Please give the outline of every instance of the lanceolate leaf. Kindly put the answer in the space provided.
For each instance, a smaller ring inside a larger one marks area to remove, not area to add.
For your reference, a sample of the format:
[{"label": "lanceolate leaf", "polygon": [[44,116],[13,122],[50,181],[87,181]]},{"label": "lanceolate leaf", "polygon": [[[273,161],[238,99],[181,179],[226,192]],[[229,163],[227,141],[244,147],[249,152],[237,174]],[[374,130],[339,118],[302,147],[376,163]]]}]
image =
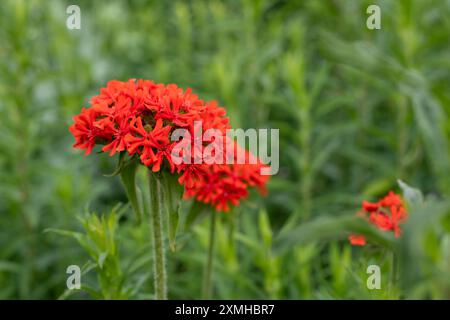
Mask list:
[{"label": "lanceolate leaf", "polygon": [[124,168],[125,162],[125,156],[126,152],[120,152],[117,165],[115,169],[112,173],[108,174],[104,174],[105,177],[112,177],[117,175],[120,173],[121,173],[123,166]]},{"label": "lanceolate leaf", "polygon": [[274,243],[275,249],[282,251],[290,248],[294,246],[317,241],[344,238],[350,233],[362,234],[366,236],[371,242],[376,243],[388,248],[393,248],[394,244],[392,237],[376,229],[363,219],[356,216],[345,216],[341,217],[327,217],[319,218],[313,221],[305,223],[294,229],[279,236]]},{"label": "lanceolate leaf", "polygon": [[88,238],[83,234],[79,232],[72,231],[53,228],[49,228],[44,230],[44,232],[48,232],[53,233],[64,236],[70,237],[76,240],[89,254],[93,255],[94,253],[89,242]]},{"label": "lanceolate leaf", "polygon": [[176,238],[179,222],[179,211],[181,199],[183,192],[183,187],[177,182],[178,176],[166,172],[162,174],[162,181],[164,189],[164,200],[167,213],[169,244],[171,250],[174,251],[176,250]]},{"label": "lanceolate leaf", "polygon": [[423,197],[422,192],[418,189],[414,188],[410,186],[404,182],[402,180],[398,179],[398,183],[403,192],[403,196],[409,205],[419,205],[423,203]]},{"label": "lanceolate leaf", "polygon": [[138,223],[140,223],[142,215],[141,211],[140,202],[137,197],[136,180],[135,182],[136,175],[136,171],[138,167],[138,161],[132,160],[122,167],[120,174],[121,180],[125,188],[126,193],[128,198],[135,213]]}]

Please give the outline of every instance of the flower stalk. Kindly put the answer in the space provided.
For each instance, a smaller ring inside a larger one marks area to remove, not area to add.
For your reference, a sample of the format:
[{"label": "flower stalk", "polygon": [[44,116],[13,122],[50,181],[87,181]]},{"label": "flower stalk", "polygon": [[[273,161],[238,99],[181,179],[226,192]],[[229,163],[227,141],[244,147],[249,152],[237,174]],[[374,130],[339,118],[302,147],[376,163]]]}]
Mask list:
[{"label": "flower stalk", "polygon": [[209,240],[209,244],[207,257],[204,274],[202,291],[202,295],[203,299],[211,299],[212,293],[212,275],[214,252],[215,227],[216,223],[216,217],[217,213],[213,210],[210,210],[210,221]]},{"label": "flower stalk", "polygon": [[163,188],[160,179],[150,171],[148,171],[148,175],[150,194],[150,203],[151,201],[150,212],[151,227],[153,242],[153,253],[154,275],[154,280],[155,300],[167,300],[167,279],[165,255],[164,237],[163,218],[164,204],[163,197]]}]

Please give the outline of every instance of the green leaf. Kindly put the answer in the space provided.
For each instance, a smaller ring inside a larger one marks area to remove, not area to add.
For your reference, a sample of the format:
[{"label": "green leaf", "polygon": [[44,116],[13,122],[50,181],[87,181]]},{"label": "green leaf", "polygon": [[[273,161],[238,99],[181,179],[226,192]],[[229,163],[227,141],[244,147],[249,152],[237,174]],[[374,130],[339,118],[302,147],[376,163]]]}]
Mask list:
[{"label": "green leaf", "polygon": [[346,237],[350,233],[364,234],[371,242],[375,242],[387,248],[393,248],[394,245],[392,237],[380,231],[359,217],[355,216],[344,216],[342,217],[322,217],[310,222],[305,223],[287,232],[280,234],[275,241],[274,246],[276,251],[282,251],[295,246],[318,241],[323,241],[333,239],[341,239]]},{"label": "green leaf", "polygon": [[139,163],[136,159],[132,161],[123,166],[120,172],[121,181],[124,186],[128,199],[130,202],[134,212],[136,216],[137,222],[140,223],[142,218],[142,212],[141,208],[140,203],[137,196],[136,181],[136,172],[138,168]]},{"label": "green leaf", "polygon": [[165,171],[162,175],[162,182],[164,190],[164,199],[166,210],[167,210],[168,224],[169,246],[172,251],[176,251],[176,237],[178,229],[179,221],[179,212],[182,194],[183,194],[183,188],[178,182],[178,176]]},{"label": "green leaf", "polygon": [[401,180],[399,178],[397,181],[399,185],[403,192],[403,196],[407,202],[407,203],[411,205],[415,205],[422,204],[423,202],[423,196],[422,192],[418,189],[414,188],[410,186]]},{"label": "green leaf", "polygon": [[98,260],[98,265],[100,269],[102,269],[105,261],[108,255],[108,252],[106,251],[104,252],[103,252],[99,255]]},{"label": "green leaf", "polygon": [[262,209],[259,214],[259,221],[258,219],[259,225],[259,229],[264,245],[266,248],[271,246],[272,242],[272,230],[270,224],[269,218],[266,211]]},{"label": "green leaf", "polygon": [[384,177],[382,177],[371,181],[367,183],[362,192],[363,195],[367,197],[372,197],[385,192],[391,188],[393,181],[392,179]]},{"label": "green leaf", "polygon": [[115,169],[112,173],[108,174],[104,174],[105,177],[112,177],[117,175],[120,173],[121,173],[123,166],[124,168],[125,160],[125,156],[126,152],[120,152],[117,165]]},{"label": "green leaf", "polygon": [[72,231],[59,229],[52,228],[44,229],[44,233],[52,233],[72,238],[76,240],[90,255],[93,252],[92,247],[87,237],[83,234],[79,232]]}]

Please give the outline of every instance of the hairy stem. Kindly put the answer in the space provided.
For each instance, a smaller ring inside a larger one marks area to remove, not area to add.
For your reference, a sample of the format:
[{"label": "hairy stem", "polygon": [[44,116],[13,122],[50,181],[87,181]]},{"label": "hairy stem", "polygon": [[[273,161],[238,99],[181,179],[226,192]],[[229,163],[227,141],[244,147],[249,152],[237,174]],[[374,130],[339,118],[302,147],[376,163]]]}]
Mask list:
[{"label": "hairy stem", "polygon": [[150,192],[151,212],[150,212],[152,228],[153,246],[154,281],[155,299],[158,300],[167,300],[167,276],[166,269],[165,254],[163,220],[163,189],[160,180],[149,170],[148,176]]}]

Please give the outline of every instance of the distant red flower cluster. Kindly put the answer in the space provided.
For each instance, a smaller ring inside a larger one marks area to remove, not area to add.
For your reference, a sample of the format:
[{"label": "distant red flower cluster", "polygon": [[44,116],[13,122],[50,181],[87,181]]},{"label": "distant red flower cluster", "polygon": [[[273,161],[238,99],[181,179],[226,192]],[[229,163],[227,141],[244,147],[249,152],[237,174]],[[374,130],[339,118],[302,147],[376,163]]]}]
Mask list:
[{"label": "distant red flower cluster", "polygon": [[[362,206],[362,210],[358,213],[369,220],[368,221],[381,230],[394,232],[395,237],[399,237],[401,234],[400,224],[406,220],[408,215],[403,203],[402,197],[398,195],[391,191],[390,190],[389,194],[376,203],[374,203],[363,201]],[[362,235],[350,235],[349,240],[352,245],[361,246],[366,245],[366,238]]]},{"label": "distant red flower cluster", "polygon": [[[238,205],[240,199],[247,197],[249,186],[254,186],[264,193],[268,176],[260,175],[260,169],[264,166],[259,160],[254,164],[208,164],[195,162],[193,149],[191,153],[192,161],[174,164],[172,150],[178,141],[171,141],[171,135],[176,128],[187,129],[194,138],[194,130],[218,129],[225,137],[226,131],[230,126],[225,110],[217,105],[216,101],[204,102],[189,89],[185,91],[174,84],[164,85],[148,80],[130,80],[126,82],[113,80],[108,82],[106,88],[102,88],[100,94],[92,98],[90,108],[83,108],[80,114],[74,117],[74,124],[69,128],[75,139],[74,147],[85,150],[85,155],[89,155],[96,144],[103,145],[102,150],[112,156],[116,153],[125,151],[131,156],[139,157],[141,163],[156,173],[164,168],[180,174],[179,183],[185,187],[184,198],[194,197],[198,200],[214,206],[217,210],[228,211],[230,205]],[[234,142],[224,138],[225,143],[232,144],[232,148],[227,148],[228,152],[223,157],[236,157],[236,150],[242,151]],[[194,127],[194,123],[201,123],[201,128]],[[248,158],[253,156],[247,153]]]}]

